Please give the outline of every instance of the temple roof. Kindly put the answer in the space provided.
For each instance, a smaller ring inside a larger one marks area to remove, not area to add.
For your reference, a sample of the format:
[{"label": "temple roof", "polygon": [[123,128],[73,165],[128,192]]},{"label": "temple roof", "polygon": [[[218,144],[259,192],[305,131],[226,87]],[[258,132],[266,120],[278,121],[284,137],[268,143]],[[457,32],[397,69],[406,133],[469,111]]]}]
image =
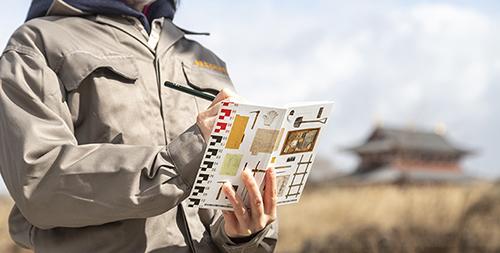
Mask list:
[{"label": "temple roof", "polygon": [[365,143],[359,146],[348,149],[359,154],[376,153],[395,150],[414,151],[427,152],[431,153],[452,154],[464,155],[470,152],[454,145],[447,139],[443,135],[432,132],[410,129],[402,129],[392,128],[376,127]]}]

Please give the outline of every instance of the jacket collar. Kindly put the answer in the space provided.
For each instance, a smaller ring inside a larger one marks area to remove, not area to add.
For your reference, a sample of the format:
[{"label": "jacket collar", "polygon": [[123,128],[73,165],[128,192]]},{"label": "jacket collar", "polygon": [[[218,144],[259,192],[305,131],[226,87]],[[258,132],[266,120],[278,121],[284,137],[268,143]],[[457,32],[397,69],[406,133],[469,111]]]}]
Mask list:
[{"label": "jacket collar", "polygon": [[[166,51],[186,34],[183,30],[174,25],[171,20],[165,19],[160,36],[160,40],[158,45],[156,51],[158,55],[162,55]],[[109,25],[118,29],[128,34],[147,47],[147,42],[143,34],[130,23],[127,19],[123,18],[113,17],[102,15],[98,15],[95,17],[95,21],[104,24]],[[131,17],[129,20],[133,20]]]}]

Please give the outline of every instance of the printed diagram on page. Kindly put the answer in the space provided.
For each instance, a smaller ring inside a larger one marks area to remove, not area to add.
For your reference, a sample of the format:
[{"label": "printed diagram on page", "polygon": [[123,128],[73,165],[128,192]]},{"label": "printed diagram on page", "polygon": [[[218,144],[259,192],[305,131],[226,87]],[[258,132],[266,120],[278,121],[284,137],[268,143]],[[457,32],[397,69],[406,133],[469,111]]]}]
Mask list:
[{"label": "printed diagram on page", "polygon": [[319,138],[326,127],[332,106],[331,102],[298,105],[282,108],[276,108],[224,102],[208,143],[193,189],[189,198],[189,206],[194,207],[231,210],[232,206],[222,191],[222,185],[226,182],[232,183],[234,189],[244,200],[248,201],[247,191],[241,179],[242,170],[250,170],[263,192],[265,172],[267,168],[272,168],[276,171],[278,196],[278,204],[294,203],[298,201],[311,171]]}]

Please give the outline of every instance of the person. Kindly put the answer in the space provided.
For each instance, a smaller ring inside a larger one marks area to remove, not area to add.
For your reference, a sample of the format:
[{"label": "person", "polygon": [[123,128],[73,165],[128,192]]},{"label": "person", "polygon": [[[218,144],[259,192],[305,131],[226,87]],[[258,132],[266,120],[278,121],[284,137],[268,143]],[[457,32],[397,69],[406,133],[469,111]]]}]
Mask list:
[{"label": "person", "polygon": [[[0,59],[0,169],[8,190],[15,201],[9,220],[10,232],[15,242],[38,253],[119,252],[273,252],[277,241],[276,184],[272,169],[266,173],[266,191],[261,195],[254,179],[246,172],[241,174],[251,196],[250,207],[246,208],[230,186],[224,186],[224,192],[233,205],[234,212],[187,208],[186,201],[196,177],[210,131],[222,101],[238,100],[224,62],[213,53],[186,36],[194,33],[177,27],[172,21],[178,5],[174,0],[33,0],[25,23],[11,37]],[[211,103],[163,86],[166,80],[206,91],[218,92],[216,99]]]}]

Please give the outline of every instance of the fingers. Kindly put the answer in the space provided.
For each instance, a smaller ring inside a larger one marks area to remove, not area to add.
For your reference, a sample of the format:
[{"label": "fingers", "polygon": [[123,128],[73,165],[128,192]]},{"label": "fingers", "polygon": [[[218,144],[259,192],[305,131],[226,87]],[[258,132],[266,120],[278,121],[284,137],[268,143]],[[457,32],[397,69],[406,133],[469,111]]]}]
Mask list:
[{"label": "fingers", "polygon": [[222,106],[221,102],[216,104],[208,108],[205,112],[208,118],[209,117],[213,117],[217,116],[217,113],[218,115],[220,109]]},{"label": "fingers", "polygon": [[264,201],[264,209],[265,214],[270,216],[273,220],[276,219],[277,215],[277,185],[275,173],[273,169],[269,168],[266,172],[265,179]]},{"label": "fingers", "polygon": [[262,230],[269,224],[277,219],[277,207],[276,203],[277,199],[277,186],[275,174],[272,169],[267,169],[265,177],[265,188],[263,196],[261,193],[255,179],[248,171],[244,170],[242,173],[242,180],[247,190],[250,204],[250,211],[248,211],[243,201],[235,192],[231,184],[227,183],[223,184],[223,191],[233,207],[233,211],[223,211],[224,217],[226,221],[224,228],[227,234],[233,237],[243,237]]},{"label": "fingers", "polygon": [[198,116],[198,121],[200,121],[206,119],[214,118],[215,121],[215,118],[213,117],[217,116],[218,113],[222,105],[219,103],[210,107],[205,111],[199,113]]},{"label": "fingers", "polygon": [[245,169],[242,173],[242,180],[248,192],[249,199],[251,212],[252,216],[252,219],[257,222],[261,222],[264,214],[263,200],[260,192],[259,187],[256,182],[254,177],[246,170]]},{"label": "fingers", "polygon": [[227,100],[226,101],[236,102],[236,100],[239,100],[239,96],[231,90],[225,88],[220,91],[214,100],[208,108],[204,111],[199,113],[197,116],[196,122],[200,129],[205,140],[208,141],[212,128],[216,121],[216,119],[222,105],[221,101]]},{"label": "fingers", "polygon": [[216,116],[219,110],[220,110],[221,105],[220,103],[210,108],[206,111],[200,113],[197,117],[196,122],[200,129],[205,140],[206,141],[207,141],[211,133],[211,131],[216,120]]},{"label": "fingers", "polygon": [[233,207],[236,218],[240,224],[248,224],[248,219],[249,219],[246,207],[241,199],[236,193],[233,188],[229,183],[225,183],[223,186],[223,191],[226,196],[232,205]]},{"label": "fingers", "polygon": [[210,106],[211,108],[214,104],[215,105],[222,101],[232,97],[236,97],[237,96],[236,93],[229,89],[225,88],[220,91],[212,102]]}]

